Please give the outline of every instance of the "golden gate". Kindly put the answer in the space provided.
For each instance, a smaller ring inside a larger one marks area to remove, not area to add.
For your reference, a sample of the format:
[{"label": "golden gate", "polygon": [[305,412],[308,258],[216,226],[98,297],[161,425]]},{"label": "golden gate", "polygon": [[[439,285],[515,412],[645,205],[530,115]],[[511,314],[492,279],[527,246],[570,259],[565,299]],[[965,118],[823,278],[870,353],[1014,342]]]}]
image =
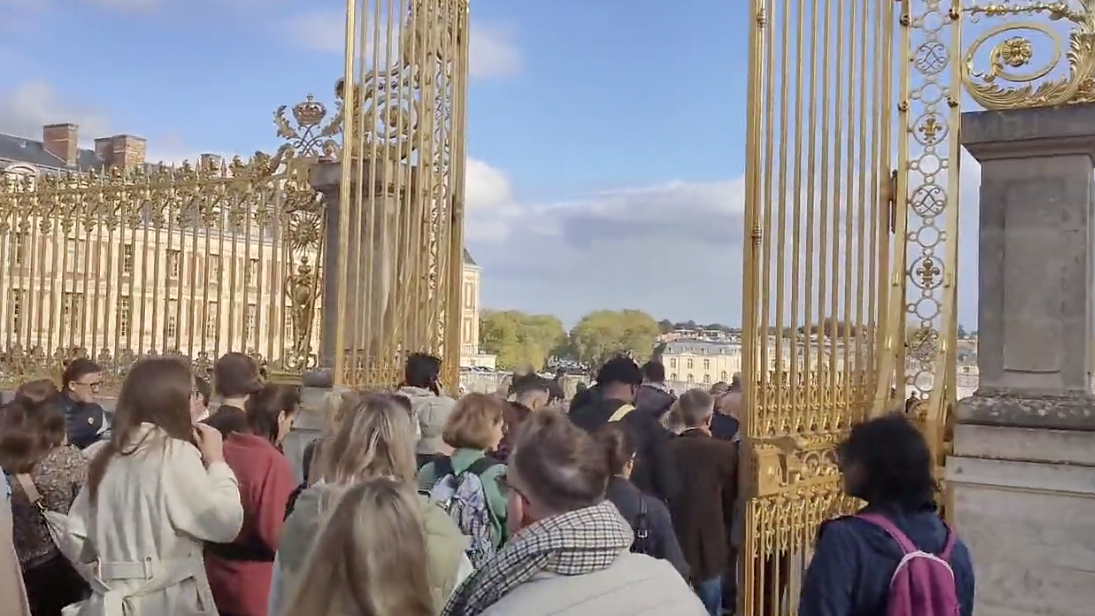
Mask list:
[{"label": "golden gate", "polygon": [[[966,3],[959,0],[751,0],[749,99],[744,307],[746,417],[742,472],[745,506],[739,613],[751,616],[796,613],[798,589],[821,521],[856,510],[858,504],[843,493],[834,449],[853,423],[882,412],[902,409],[921,425],[941,469],[948,449],[950,412],[956,395],[957,280],[960,165],[959,123],[963,97],[989,110],[1095,101],[1095,0]],[[963,49],[963,28],[972,42]]]}]

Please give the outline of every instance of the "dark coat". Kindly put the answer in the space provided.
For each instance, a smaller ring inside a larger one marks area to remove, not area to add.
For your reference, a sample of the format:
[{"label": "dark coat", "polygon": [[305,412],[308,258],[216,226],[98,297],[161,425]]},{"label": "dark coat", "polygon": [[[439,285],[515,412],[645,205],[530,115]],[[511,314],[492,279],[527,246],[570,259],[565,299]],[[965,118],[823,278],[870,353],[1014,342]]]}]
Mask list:
[{"label": "dark coat", "polygon": [[636,393],[635,402],[635,406],[640,410],[648,413],[659,419],[668,412],[675,401],[676,397],[666,391],[653,386],[643,384]]},{"label": "dark coat", "polygon": [[[799,616],[885,616],[890,582],[903,555],[901,548],[885,531],[868,522],[852,517],[843,517],[824,523],[819,530],[814,555],[805,574],[800,595]],[[912,513],[900,513],[895,509],[870,506],[861,511],[885,515],[921,550],[935,554],[943,551],[948,531],[936,512],[930,509]],[[973,616],[975,590],[974,574],[970,554],[966,546],[959,540],[953,549],[949,563],[954,571],[961,616]]]},{"label": "dark coat", "polygon": [[696,582],[706,581],[731,573],[734,559],[728,530],[731,526],[738,485],[737,469],[738,449],[735,443],[715,438],[705,431],[693,429],[684,432],[667,446],[681,476],[689,478],[678,497],[670,501],[670,510],[676,532],[691,573],[691,579]]},{"label": "dark coat", "polygon": [[59,400],[65,419],[68,442],[81,450],[86,448],[97,441],[109,439],[109,432],[110,422],[109,417],[103,407],[96,403],[83,403],[72,400],[66,393],[62,393]]},{"label": "dark coat", "polygon": [[740,424],[738,420],[728,415],[724,415],[716,412],[712,418],[711,427],[711,432],[714,437],[724,440],[734,440],[738,435]]},{"label": "dark coat", "polygon": [[641,502],[645,502],[647,510],[647,525],[649,532],[650,556],[670,562],[687,580],[688,569],[673,527],[669,511],[661,501],[644,493],[625,478],[615,477],[610,480],[605,497],[615,505],[624,518],[634,530],[637,526]]},{"label": "dark coat", "polygon": [[[644,492],[667,501],[680,491],[681,484],[675,465],[665,446],[673,437],[653,416],[635,409],[624,417],[620,422],[633,440],[637,449],[635,468],[630,481]],[[589,404],[575,409],[569,415],[571,422],[589,432],[593,432],[606,424],[611,417],[625,402],[596,395]]]}]

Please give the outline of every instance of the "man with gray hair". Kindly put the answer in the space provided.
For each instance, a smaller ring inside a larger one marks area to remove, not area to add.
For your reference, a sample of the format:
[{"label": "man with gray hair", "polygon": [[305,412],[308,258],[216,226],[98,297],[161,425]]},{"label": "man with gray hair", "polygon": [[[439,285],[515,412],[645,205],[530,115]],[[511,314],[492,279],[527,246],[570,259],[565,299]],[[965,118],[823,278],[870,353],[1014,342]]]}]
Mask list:
[{"label": "man with gray hair", "polygon": [[715,398],[703,389],[691,389],[680,396],[675,408],[685,429],[667,447],[680,475],[689,478],[676,498],[669,502],[674,527],[690,570],[691,582],[711,616],[718,616],[721,610],[723,581],[732,574],[732,555],[729,535],[738,492],[737,469],[738,453],[736,443],[712,437],[712,421],[715,416]]}]

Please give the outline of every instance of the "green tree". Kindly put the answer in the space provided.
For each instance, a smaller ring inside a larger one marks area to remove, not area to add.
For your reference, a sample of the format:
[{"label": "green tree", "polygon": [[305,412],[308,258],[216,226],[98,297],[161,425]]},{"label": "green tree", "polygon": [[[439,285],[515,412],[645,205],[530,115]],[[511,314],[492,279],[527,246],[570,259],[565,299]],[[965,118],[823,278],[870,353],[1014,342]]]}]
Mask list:
[{"label": "green tree", "polygon": [[966,339],[970,337],[968,332],[963,325],[959,324],[957,327],[957,339]]},{"label": "green tree", "polygon": [[497,356],[497,363],[500,368],[511,370],[530,368],[537,371],[542,370],[549,356],[566,338],[566,332],[560,320],[556,317],[549,315],[531,315],[518,311],[488,311],[483,312],[480,317],[480,346],[483,351]]},{"label": "green tree", "polygon": [[611,357],[623,353],[628,353],[639,362],[646,361],[652,354],[656,338],[660,335],[659,324],[651,315],[638,310],[625,310],[619,311],[601,310],[587,314],[575,325],[570,334],[570,341],[578,360],[591,366],[598,366]]},{"label": "green tree", "polygon": [[674,328],[674,323],[668,319],[664,319],[658,322],[659,327],[659,331],[663,334],[670,333]]}]

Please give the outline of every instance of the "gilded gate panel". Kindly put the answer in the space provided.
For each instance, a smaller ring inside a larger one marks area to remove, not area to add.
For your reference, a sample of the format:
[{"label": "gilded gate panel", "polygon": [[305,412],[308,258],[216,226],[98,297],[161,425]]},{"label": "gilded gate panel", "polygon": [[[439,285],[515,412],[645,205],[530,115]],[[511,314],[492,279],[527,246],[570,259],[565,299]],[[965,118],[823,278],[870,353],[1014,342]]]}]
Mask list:
[{"label": "gilded gate panel", "polygon": [[137,157],[128,164],[77,172],[57,172],[16,164],[0,170],[0,387],[9,389],[30,378],[57,377],[69,359],[88,356],[104,367],[107,387],[115,386],[139,356],[172,355],[187,358],[199,372],[206,372],[218,356],[229,351],[247,352],[271,373],[296,374],[315,363],[318,281],[324,217],[322,200],[308,184],[306,170],[301,164],[318,155],[323,143],[315,134],[327,115],[324,106],[310,98],[292,108],[292,121],[279,109],[279,133],[286,142],[274,156],[258,153],[246,160],[206,155],[198,161],[174,165],[146,164]]},{"label": "gilded gate panel", "polygon": [[742,615],[770,615],[796,612],[798,591],[818,525],[827,518],[852,509],[855,503],[842,493],[834,448],[853,423],[867,417],[889,398],[889,382],[883,383],[878,370],[891,288],[891,228],[893,121],[895,91],[893,37],[896,27],[894,3],[871,0],[752,0],[751,57],[747,167],[745,286],[743,324],[746,406],[742,474],[745,503],[740,596]]},{"label": "gilded gate panel", "polygon": [[346,384],[391,388],[401,380],[404,355],[422,350],[443,357],[445,384],[455,388],[458,378],[463,249],[463,187],[466,144],[465,127],[469,32],[469,0],[347,0],[345,76],[341,83],[354,83],[357,87],[338,89],[348,121],[343,124],[344,159],[340,208],[349,215],[340,217],[339,244],[347,248],[340,252],[339,316],[335,336],[335,375]]},{"label": "gilded gate panel", "polygon": [[962,4],[956,0],[906,0],[900,3],[898,48],[908,53],[899,78],[898,167],[894,221],[897,246],[890,310],[893,326],[881,370],[894,377],[895,393],[890,409],[904,409],[923,429],[940,469],[945,465],[946,418],[955,401],[955,341],[957,333],[957,280],[960,162],[959,124],[962,98],[961,71]]}]

